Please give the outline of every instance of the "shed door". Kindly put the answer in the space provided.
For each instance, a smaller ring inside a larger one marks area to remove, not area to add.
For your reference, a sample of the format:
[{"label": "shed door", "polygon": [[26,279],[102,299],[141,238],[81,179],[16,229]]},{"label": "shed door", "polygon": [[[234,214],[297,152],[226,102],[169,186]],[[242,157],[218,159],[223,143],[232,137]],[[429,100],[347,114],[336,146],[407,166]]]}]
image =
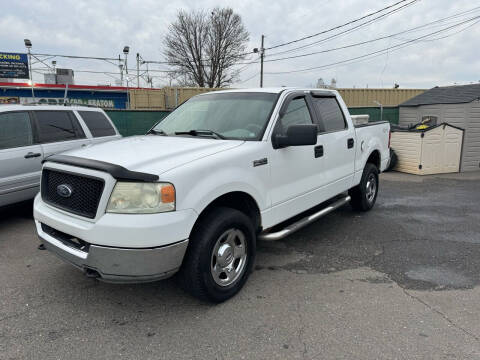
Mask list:
[{"label": "shed door", "polygon": [[445,159],[444,157],[444,172],[459,172],[460,161],[463,136],[463,131],[447,126],[446,125],[444,133]]},{"label": "shed door", "polygon": [[422,169],[421,174],[429,174],[442,173],[444,168],[445,156],[444,152],[443,135],[442,127],[438,127],[434,129],[423,133],[424,136],[422,140],[422,152],[421,161]]},{"label": "shed door", "polygon": [[450,173],[459,171],[462,140],[463,131],[449,126],[440,126],[424,133],[421,160],[422,168],[421,174],[425,174]]}]

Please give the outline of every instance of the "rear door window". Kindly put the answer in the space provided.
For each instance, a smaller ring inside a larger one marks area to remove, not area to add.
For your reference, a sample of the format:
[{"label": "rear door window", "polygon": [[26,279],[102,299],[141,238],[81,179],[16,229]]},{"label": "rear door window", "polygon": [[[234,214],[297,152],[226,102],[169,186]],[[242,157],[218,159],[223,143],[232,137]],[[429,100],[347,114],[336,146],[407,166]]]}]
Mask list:
[{"label": "rear door window", "polygon": [[40,143],[47,143],[65,141],[85,138],[85,135],[80,125],[74,115],[71,111],[34,111],[37,122],[39,138]]},{"label": "rear door window", "polygon": [[6,113],[0,113],[0,150],[4,149],[28,146],[33,144],[33,136],[30,118],[28,112],[8,112]]},{"label": "rear door window", "polygon": [[93,137],[97,137],[112,136],[116,135],[115,130],[108,119],[103,113],[95,111],[79,111],[80,115],[85,122],[91,133]]},{"label": "rear door window", "polygon": [[[324,132],[338,131],[346,129],[347,125],[342,111],[337,101],[334,97],[313,97],[312,100],[320,122],[323,123]],[[322,124],[319,124],[322,129]]]}]

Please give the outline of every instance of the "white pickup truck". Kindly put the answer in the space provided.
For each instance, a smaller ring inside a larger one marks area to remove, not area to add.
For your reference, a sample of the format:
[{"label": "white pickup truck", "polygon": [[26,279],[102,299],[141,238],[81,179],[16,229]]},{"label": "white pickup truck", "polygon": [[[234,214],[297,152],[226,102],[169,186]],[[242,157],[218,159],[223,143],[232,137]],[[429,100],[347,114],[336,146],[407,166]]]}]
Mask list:
[{"label": "white pickup truck", "polygon": [[382,122],[353,126],[348,110],[338,93],[330,90],[278,88],[211,92],[191,98],[151,129],[147,135],[132,137],[92,146],[47,158],[43,165],[41,191],[34,201],[34,214],[37,230],[44,247],[84,271],[86,275],[110,282],[144,282],[166,278],[178,272],[178,278],[186,289],[195,296],[214,302],[224,301],[238,292],[246,281],[254,263],[257,240],[278,240],[348,202],[357,210],[368,211],[374,206],[378,190],[378,174],[387,167],[389,159],[389,122]]}]

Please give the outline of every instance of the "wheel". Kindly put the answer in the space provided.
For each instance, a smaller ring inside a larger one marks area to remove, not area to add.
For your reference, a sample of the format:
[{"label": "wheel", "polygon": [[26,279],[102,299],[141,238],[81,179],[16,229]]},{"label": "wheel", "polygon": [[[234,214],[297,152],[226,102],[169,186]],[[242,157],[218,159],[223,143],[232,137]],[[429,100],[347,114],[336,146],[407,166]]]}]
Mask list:
[{"label": "wheel", "polygon": [[235,295],[244,285],[253,267],[256,251],[256,239],[254,229],[251,221],[246,215],[239,211],[231,208],[221,207],[214,209],[201,218],[192,233],[182,267],[179,273],[179,278],[183,288],[197,298],[217,303],[225,301]]},{"label": "wheel", "polygon": [[368,163],[365,166],[360,183],[355,187],[349,190],[349,194],[351,197],[350,203],[353,209],[363,211],[369,211],[374,205],[377,197],[378,191],[378,169],[374,164]]},{"label": "wheel", "polygon": [[397,155],[396,154],[393,149],[390,148],[390,159],[388,167],[384,170],[386,171],[390,171],[394,169],[397,163],[398,159]]}]

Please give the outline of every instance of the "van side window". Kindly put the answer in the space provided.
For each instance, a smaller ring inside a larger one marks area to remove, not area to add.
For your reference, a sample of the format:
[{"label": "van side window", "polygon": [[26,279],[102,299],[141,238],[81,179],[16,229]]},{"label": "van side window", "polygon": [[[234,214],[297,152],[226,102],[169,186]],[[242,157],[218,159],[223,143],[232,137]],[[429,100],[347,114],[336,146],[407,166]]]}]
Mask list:
[{"label": "van side window", "polygon": [[71,140],[85,138],[85,135],[80,125],[74,115],[71,111],[42,111],[38,110],[34,111],[38,126],[39,137],[40,143],[47,143]]},{"label": "van side window", "polygon": [[312,124],[312,119],[309,112],[305,98],[303,97],[294,99],[289,103],[284,115],[280,120],[280,124],[281,132],[285,133],[287,128],[291,125],[308,124]]},{"label": "van side window", "polygon": [[89,129],[93,137],[97,137],[112,136],[116,135],[115,129],[114,129],[109,121],[103,113],[96,111],[79,111],[79,113]]},{"label": "van side window", "polygon": [[347,128],[347,125],[342,111],[337,101],[334,97],[313,97],[312,101],[313,101],[315,108],[320,119],[323,123],[326,132],[343,130]]},{"label": "van side window", "polygon": [[0,149],[12,148],[32,145],[33,141],[33,137],[31,124],[29,114],[26,112],[9,112],[5,113],[0,113]]}]

